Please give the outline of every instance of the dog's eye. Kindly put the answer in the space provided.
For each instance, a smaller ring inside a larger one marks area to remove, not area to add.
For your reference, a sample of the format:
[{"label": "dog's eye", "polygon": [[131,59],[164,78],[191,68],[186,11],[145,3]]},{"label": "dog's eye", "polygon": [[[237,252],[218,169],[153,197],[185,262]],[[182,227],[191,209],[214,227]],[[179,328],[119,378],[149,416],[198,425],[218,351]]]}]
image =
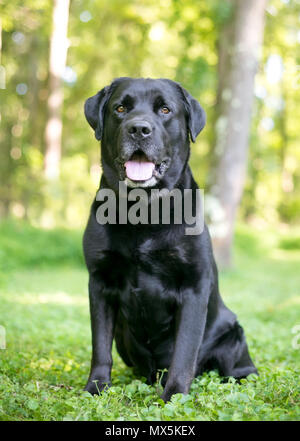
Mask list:
[{"label": "dog's eye", "polygon": [[164,114],[166,114],[170,113],[170,109],[167,107],[165,106],[161,108],[160,111]]},{"label": "dog's eye", "polygon": [[116,108],[116,110],[118,113],[122,113],[125,112],[126,108],[124,107],[126,106],[120,105]]}]

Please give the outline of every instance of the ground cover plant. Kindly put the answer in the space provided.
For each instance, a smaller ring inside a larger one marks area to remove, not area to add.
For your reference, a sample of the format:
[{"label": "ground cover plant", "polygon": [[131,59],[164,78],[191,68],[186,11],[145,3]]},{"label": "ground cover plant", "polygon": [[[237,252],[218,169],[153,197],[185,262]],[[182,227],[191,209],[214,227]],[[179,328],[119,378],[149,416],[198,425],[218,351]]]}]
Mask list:
[{"label": "ground cover plant", "polygon": [[87,287],[87,273],[84,267],[81,249],[81,232],[62,230],[43,231],[22,223],[7,222],[0,224],[0,322],[3,342],[5,330],[6,349],[0,349],[0,420],[255,420],[300,420],[300,313],[299,232],[281,233],[273,231],[256,231],[245,225],[238,226],[235,244],[235,266],[220,275],[221,292],[225,301],[237,314],[245,330],[252,357],[260,373],[259,377],[252,376],[238,384],[232,378],[225,384],[217,373],[213,371],[195,379],[189,395],[176,394],[166,405],[159,397],[162,390],[158,378],[155,386],[149,386],[129,368],[124,365],[114,347],[113,354],[114,362],[112,374],[113,386],[99,397],[82,391],[89,372],[91,343]]}]

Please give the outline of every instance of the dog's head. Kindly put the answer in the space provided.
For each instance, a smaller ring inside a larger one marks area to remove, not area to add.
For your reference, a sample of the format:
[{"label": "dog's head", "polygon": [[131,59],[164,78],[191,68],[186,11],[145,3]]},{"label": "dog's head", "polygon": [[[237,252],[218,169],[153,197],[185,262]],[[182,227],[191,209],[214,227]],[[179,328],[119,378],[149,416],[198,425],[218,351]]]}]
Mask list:
[{"label": "dog's head", "polygon": [[197,101],[183,88],[178,83],[165,79],[134,79],[125,77],[116,79],[110,86],[105,87],[94,96],[86,100],[85,107],[85,115],[89,123],[94,130],[97,140],[101,140],[102,148],[102,163],[105,176],[110,184],[115,184],[120,180],[124,180],[129,187],[153,187],[158,185],[169,187],[175,184],[179,178],[188,160],[189,154],[189,137],[194,142],[197,136],[205,125],[205,112]]}]

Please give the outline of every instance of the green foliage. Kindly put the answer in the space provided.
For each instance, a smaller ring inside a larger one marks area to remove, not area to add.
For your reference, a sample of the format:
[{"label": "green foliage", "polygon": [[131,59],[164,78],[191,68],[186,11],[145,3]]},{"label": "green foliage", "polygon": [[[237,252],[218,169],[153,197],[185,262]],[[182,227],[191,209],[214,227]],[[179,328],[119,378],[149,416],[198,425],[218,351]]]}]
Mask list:
[{"label": "green foliage", "polygon": [[[256,92],[250,140],[250,152],[247,182],[241,210],[244,218],[259,217],[274,225],[278,220],[289,223],[299,222],[299,211],[300,179],[299,171],[300,151],[298,147],[299,139],[298,121],[300,116],[298,103],[300,98],[299,64],[300,60],[299,45],[297,41],[300,7],[299,2],[293,1],[271,0],[268,4],[266,16],[262,60],[256,78]],[[269,65],[270,60],[275,57],[277,64]]]},{"label": "green foliage", "polygon": [[[159,381],[153,386],[145,385],[145,379],[136,377],[131,369],[125,366],[113,346],[113,386],[99,397],[82,391],[89,372],[91,349],[90,325],[87,288],[88,276],[86,270],[79,267],[81,234],[70,231],[45,231],[22,225],[5,223],[1,228],[1,247],[9,258],[10,265],[5,268],[5,282],[1,289],[0,324],[6,328],[6,350],[1,350],[0,375],[0,420],[112,420],[116,421],[147,420],[173,421],[178,420],[300,420],[300,387],[299,382],[300,350],[293,343],[293,328],[299,324],[299,250],[290,249],[282,244],[299,240],[297,233],[280,235],[269,230],[258,232],[245,225],[240,225],[237,232],[235,248],[237,267],[220,274],[221,291],[226,304],[236,312],[245,330],[251,354],[258,368],[260,377],[252,375],[238,385],[233,378],[226,382],[215,372],[206,373],[194,380],[189,395],[176,394],[167,405],[159,398],[162,391]],[[22,243],[24,257],[20,257],[20,249],[16,250],[14,243]],[[57,267],[51,251],[53,245],[57,251]],[[47,259],[45,249],[50,251],[47,266],[39,264]]]},{"label": "green foliage", "polygon": [[294,223],[299,223],[300,219],[300,198],[295,193],[295,195],[288,197],[287,197],[282,201],[279,203],[278,210],[282,220],[288,222],[290,221]]},{"label": "green foliage", "polygon": [[294,237],[286,237],[281,239],[280,242],[280,248],[288,250],[299,250],[300,248],[300,236],[296,236]]},{"label": "green foliage", "polygon": [[[1,117],[0,148],[0,214],[23,217],[42,225],[64,225],[82,226],[86,219],[82,202],[91,198],[98,184],[95,171],[99,163],[99,148],[84,118],[83,107],[85,99],[119,76],[135,76],[168,77],[182,83],[201,102],[207,113],[207,126],[192,149],[191,162],[194,174],[201,187],[205,188],[210,173],[209,166],[215,127],[213,127],[218,79],[218,44],[224,24],[232,19],[231,2],[213,0],[209,2],[190,0],[163,1],[91,0],[84,2],[77,0],[71,2],[68,34],[69,42],[67,65],[77,77],[64,81],[63,132],[63,156],[60,180],[51,188],[45,183],[43,173],[44,133],[47,114],[49,41],[52,27],[51,20],[53,3],[46,0],[4,1],[0,6],[2,25],[2,46],[1,63],[5,67],[7,79],[6,90],[0,89]],[[245,219],[257,217],[273,223],[278,221],[299,222],[299,190],[300,186],[298,132],[300,90],[299,81],[299,65],[300,55],[297,44],[298,19],[300,12],[299,2],[273,0],[268,2],[262,64],[257,75],[256,86],[262,93],[256,93],[250,141],[251,145],[247,182],[240,215]],[[281,56],[284,69],[282,76],[277,83],[269,82],[266,67],[271,55]],[[27,88],[25,95],[19,95],[16,88],[23,83]]]},{"label": "green foliage", "polygon": [[62,265],[71,265],[84,266],[81,242],[81,234],[76,231],[69,231],[64,229],[48,230],[42,230],[31,226],[23,222],[11,222],[7,221],[0,223],[0,271],[5,273],[8,270],[13,270],[17,268],[32,268]]}]

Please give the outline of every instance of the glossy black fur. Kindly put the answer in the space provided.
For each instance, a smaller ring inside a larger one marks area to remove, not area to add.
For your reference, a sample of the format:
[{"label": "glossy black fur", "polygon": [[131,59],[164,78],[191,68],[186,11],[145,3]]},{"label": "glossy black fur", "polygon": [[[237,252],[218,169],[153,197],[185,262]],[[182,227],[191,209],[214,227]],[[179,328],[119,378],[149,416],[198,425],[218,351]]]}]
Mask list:
[{"label": "glossy black fur", "polygon": [[[97,393],[111,383],[112,356],[111,352],[113,337],[116,342],[117,350],[126,364],[133,367],[152,384],[155,380],[157,370],[167,368],[169,373],[163,377],[164,391],[162,397],[166,402],[175,393],[188,393],[193,378],[206,370],[217,369],[222,376],[244,377],[257,371],[249,355],[244,333],[235,316],[224,304],[219,294],[217,270],[213,255],[210,237],[206,225],[202,235],[185,235],[185,225],[140,225],[100,225],[96,219],[96,212],[101,202],[95,200],[92,205],[90,216],[84,236],[84,252],[89,274],[89,287],[93,350],[90,376],[85,389],[91,393]],[[118,182],[124,179],[124,163],[137,150],[141,150],[157,164],[166,159],[167,169],[156,183],[155,188],[198,189],[188,164],[190,137],[193,142],[205,124],[205,114],[199,103],[178,84],[168,80],[119,78],[86,101],[85,112],[88,121],[95,131],[96,139],[101,140],[103,173],[100,188],[113,188],[118,198]],[[128,135],[128,125],[135,120],[144,121],[153,128],[148,140],[134,139]],[[126,112],[120,116],[116,111],[116,105],[126,103]],[[164,104],[172,110],[169,115],[163,115],[160,110]]]}]

